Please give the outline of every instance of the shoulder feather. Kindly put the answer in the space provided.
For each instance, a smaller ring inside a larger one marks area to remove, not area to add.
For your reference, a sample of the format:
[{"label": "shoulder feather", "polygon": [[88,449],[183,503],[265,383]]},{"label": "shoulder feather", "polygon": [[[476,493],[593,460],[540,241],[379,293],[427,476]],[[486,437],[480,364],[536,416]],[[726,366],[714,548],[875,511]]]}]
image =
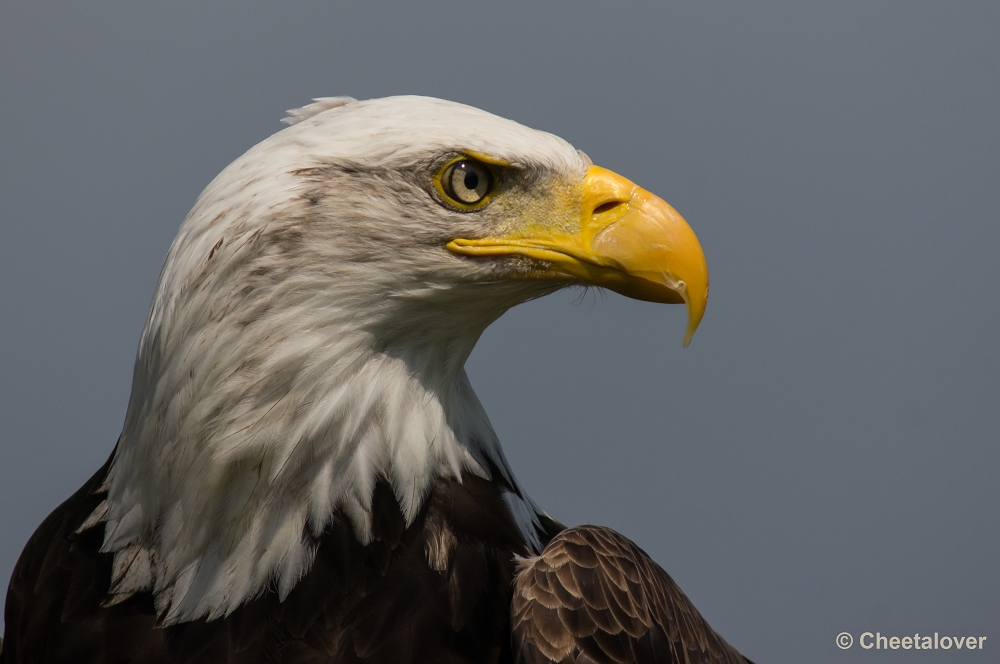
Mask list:
[{"label": "shoulder feather", "polygon": [[529,664],[584,662],[657,663],[749,664],[748,660],[725,641],[709,625],[668,574],[634,543],[607,527],[583,526],[564,530],[551,540],[539,556],[522,560],[516,579],[512,604],[512,631],[515,660]]}]

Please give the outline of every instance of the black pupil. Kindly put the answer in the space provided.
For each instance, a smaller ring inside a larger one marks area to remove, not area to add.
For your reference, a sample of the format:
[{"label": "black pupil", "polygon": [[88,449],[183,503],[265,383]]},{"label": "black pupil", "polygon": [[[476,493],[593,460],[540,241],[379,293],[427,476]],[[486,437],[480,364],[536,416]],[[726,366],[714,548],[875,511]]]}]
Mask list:
[{"label": "black pupil", "polygon": [[477,173],[473,172],[466,172],[464,179],[464,185],[467,189],[471,190],[475,190],[478,185],[479,181],[479,177]]}]

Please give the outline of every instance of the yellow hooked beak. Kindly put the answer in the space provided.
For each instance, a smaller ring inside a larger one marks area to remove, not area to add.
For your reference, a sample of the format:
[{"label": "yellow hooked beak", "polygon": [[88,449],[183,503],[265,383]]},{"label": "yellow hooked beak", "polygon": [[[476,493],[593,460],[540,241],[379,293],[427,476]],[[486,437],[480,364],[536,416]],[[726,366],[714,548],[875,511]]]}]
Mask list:
[{"label": "yellow hooked beak", "polygon": [[544,265],[529,276],[540,278],[571,279],[612,290],[636,299],[665,303],[686,303],[688,318],[684,347],[688,345],[704,314],[709,288],[707,265],[700,243],[688,224],[668,203],[613,172],[592,165],[583,180],[579,229],[571,233],[535,225],[506,237],[452,240],[446,247],[454,253],[475,256],[521,255],[543,261]]}]

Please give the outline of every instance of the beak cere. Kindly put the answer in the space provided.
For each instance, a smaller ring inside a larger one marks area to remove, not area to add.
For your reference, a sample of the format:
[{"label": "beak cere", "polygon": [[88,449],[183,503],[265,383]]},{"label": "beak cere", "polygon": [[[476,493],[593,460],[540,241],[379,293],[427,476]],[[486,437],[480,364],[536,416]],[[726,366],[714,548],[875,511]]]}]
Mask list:
[{"label": "beak cere", "polygon": [[606,288],[636,299],[665,303],[686,303],[688,319],[684,342],[686,348],[704,315],[709,289],[707,265],[699,241],[685,220],[668,203],[617,174],[592,165],[584,178],[579,200],[581,224],[577,232],[569,233],[534,223],[510,236],[468,240],[456,239],[448,243],[448,249],[455,253],[474,256],[520,255],[540,260],[540,266],[530,276],[536,278],[565,279]]}]

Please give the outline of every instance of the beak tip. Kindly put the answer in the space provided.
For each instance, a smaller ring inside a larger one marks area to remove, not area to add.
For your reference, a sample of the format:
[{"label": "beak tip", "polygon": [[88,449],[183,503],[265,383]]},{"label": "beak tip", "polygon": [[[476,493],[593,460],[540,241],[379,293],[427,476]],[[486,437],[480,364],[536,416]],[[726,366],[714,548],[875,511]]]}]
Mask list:
[{"label": "beak tip", "polygon": [[693,326],[689,326],[685,333],[682,343],[682,347],[686,348],[689,346],[692,339],[697,328],[697,325]]},{"label": "beak tip", "polygon": [[687,325],[683,342],[683,349],[688,347],[703,318],[707,304],[708,290],[706,286],[704,298],[695,298],[695,302],[691,299],[687,292],[685,292],[685,299],[687,307],[688,318]]}]

